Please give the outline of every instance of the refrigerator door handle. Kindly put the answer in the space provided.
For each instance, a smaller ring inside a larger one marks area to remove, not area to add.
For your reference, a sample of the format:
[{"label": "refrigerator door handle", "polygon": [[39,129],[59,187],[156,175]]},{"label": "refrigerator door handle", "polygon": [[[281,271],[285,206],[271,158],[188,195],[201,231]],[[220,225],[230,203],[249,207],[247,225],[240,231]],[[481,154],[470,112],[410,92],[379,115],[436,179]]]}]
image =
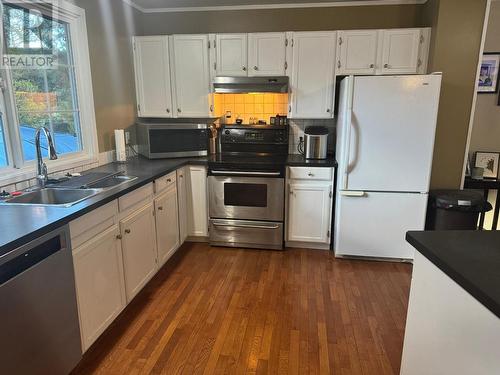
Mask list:
[{"label": "refrigerator door handle", "polygon": [[343,179],[342,188],[347,190],[348,186],[348,178],[350,161],[351,147],[351,138],[352,120],[354,115],[353,112],[354,83],[354,76],[350,76],[348,83],[348,96],[346,106],[347,107],[346,112],[348,113],[344,127],[344,147],[343,164]]},{"label": "refrigerator door handle", "polygon": [[[359,150],[360,130],[356,117],[354,113],[351,113],[351,119],[350,126],[351,130],[349,133],[350,137],[349,138],[349,150],[346,171],[347,175],[353,171],[358,161],[359,154]],[[354,155],[351,160],[351,144],[354,144]]]},{"label": "refrigerator door handle", "polygon": [[366,195],[364,191],[342,191],[339,193],[343,196],[352,197],[365,197]]}]

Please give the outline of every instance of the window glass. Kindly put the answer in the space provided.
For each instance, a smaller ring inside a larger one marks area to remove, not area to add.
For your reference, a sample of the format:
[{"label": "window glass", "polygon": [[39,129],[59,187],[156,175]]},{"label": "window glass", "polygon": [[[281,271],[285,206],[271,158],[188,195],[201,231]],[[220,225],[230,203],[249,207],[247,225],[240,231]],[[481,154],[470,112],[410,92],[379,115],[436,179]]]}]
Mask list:
[{"label": "window glass", "polygon": [[3,124],[3,120],[2,122],[3,117],[4,116],[0,115],[0,168],[8,165],[8,161],[6,148],[4,131]]},{"label": "window glass", "polygon": [[[51,55],[55,57],[53,66],[35,67],[16,67],[11,69],[11,75],[17,116],[24,160],[28,161],[35,159],[34,136],[37,128],[44,126],[48,128],[53,135],[56,151],[59,155],[77,152],[82,150],[79,109],[77,103],[75,68],[72,57],[68,23],[51,19],[23,8],[7,5],[4,9],[4,32],[6,52],[11,55]],[[41,146],[45,146],[44,140]]]}]

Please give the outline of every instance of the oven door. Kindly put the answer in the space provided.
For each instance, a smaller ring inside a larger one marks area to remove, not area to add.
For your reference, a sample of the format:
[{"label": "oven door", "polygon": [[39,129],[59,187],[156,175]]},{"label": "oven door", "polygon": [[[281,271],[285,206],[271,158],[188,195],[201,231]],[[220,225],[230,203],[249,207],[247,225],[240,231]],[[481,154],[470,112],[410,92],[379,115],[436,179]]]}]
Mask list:
[{"label": "oven door", "polygon": [[[209,210],[211,218],[241,219],[248,220],[283,221],[284,213],[284,179],[270,177],[273,172],[231,172],[225,171],[226,175],[217,175],[217,171],[212,171],[209,177]],[[246,177],[249,175],[253,177]]]}]

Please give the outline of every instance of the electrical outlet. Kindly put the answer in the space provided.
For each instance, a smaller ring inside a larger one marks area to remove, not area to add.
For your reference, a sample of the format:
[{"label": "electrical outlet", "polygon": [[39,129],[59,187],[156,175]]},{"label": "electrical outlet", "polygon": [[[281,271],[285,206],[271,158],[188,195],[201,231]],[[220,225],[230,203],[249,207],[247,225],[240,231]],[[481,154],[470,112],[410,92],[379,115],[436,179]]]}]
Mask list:
[{"label": "electrical outlet", "polygon": [[130,144],[130,133],[131,132],[127,131],[125,133],[125,144],[128,145]]}]

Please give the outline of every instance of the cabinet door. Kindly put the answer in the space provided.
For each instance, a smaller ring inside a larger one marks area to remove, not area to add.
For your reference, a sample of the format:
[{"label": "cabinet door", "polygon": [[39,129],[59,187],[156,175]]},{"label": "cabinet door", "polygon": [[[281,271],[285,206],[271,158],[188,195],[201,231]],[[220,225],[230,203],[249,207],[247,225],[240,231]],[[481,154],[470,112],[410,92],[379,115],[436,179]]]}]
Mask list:
[{"label": "cabinet door", "polygon": [[119,314],[126,304],[121,243],[119,236],[119,227],[115,225],[74,250],[73,258],[82,340],[84,350],[88,349],[91,345]]},{"label": "cabinet door", "polygon": [[331,118],[333,113],[334,73],[336,32],[298,32],[293,34],[293,56],[292,79],[292,96],[291,117],[296,118]]},{"label": "cabinet door", "polygon": [[336,72],[338,75],[361,74],[374,74],[377,55],[377,47],[378,31],[374,30],[369,30],[363,31],[344,31],[338,32],[337,41],[337,68]]},{"label": "cabinet door", "polygon": [[176,185],[174,185],[159,197],[155,199],[155,212],[158,264],[160,268],[173,254],[179,246],[179,233],[178,216],[177,193]]},{"label": "cabinet door", "polygon": [[134,56],[136,87],[136,91],[139,117],[172,117],[172,97],[170,79],[169,52],[168,36],[152,36],[150,37],[134,37]]},{"label": "cabinet door", "polygon": [[332,201],[332,183],[313,183],[307,184],[289,183],[289,190],[288,221],[288,241],[312,242],[330,244],[330,233]]},{"label": "cabinet door", "polygon": [[208,210],[207,187],[207,171],[205,167],[193,166],[189,166],[189,177],[187,183],[187,200],[188,222],[188,235],[196,237],[204,237],[208,236]]},{"label": "cabinet door", "polygon": [[285,62],[286,58],[285,54],[286,50],[285,39],[285,33],[252,33],[248,35],[248,76],[262,76],[285,75]]},{"label": "cabinet door", "polygon": [[186,184],[186,168],[180,168],[177,172],[177,188],[179,219],[179,228],[180,244],[183,244],[187,237],[188,222],[187,217],[187,207]]},{"label": "cabinet door", "polygon": [[216,39],[216,54],[217,58],[216,65],[216,72],[218,76],[247,76],[247,34],[217,34]]},{"label": "cabinet door", "polygon": [[398,29],[394,30],[383,30],[382,55],[382,66],[380,72],[383,74],[412,74],[417,73],[419,65],[419,53],[421,30],[419,29]]},{"label": "cabinet door", "polygon": [[152,203],[149,203],[126,218],[120,221],[120,228],[122,239],[123,259],[127,300],[130,301],[154,275],[157,268],[156,257],[156,253],[154,212]]},{"label": "cabinet door", "polygon": [[210,104],[211,100],[210,89],[208,47],[208,35],[173,35],[172,40],[171,56],[173,56],[172,61],[172,80],[174,83],[174,94],[175,109],[177,117],[205,117],[210,116]]}]

